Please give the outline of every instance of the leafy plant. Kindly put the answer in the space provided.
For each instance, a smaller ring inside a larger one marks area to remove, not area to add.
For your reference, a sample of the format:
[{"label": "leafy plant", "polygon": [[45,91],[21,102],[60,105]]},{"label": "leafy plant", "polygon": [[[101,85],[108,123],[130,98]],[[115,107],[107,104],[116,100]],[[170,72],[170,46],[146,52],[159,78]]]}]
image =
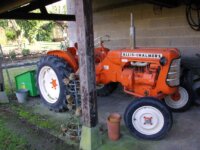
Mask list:
[{"label": "leafy plant", "polygon": [[0,20],[0,27],[3,27],[4,29],[8,27],[8,20]]},{"label": "leafy plant", "polygon": [[18,25],[19,25],[22,30],[24,30],[24,36],[30,41],[28,42],[32,42],[34,38],[34,35],[35,31],[34,31],[39,21],[35,20],[18,20],[16,21]]},{"label": "leafy plant", "polygon": [[24,36],[30,41],[28,42],[33,42],[34,40],[43,41],[52,41],[52,30],[54,26],[54,23],[49,21],[42,21],[30,20],[32,21],[28,20],[18,20],[17,23],[21,28],[22,29],[24,30]]},{"label": "leafy plant", "polygon": [[16,52],[13,50],[9,52],[9,55],[11,59],[15,59],[16,57]]},{"label": "leafy plant", "polygon": [[6,31],[6,35],[7,39],[12,41],[16,39],[17,37],[17,32],[16,34],[15,30],[11,29],[7,30]]},{"label": "leafy plant", "polygon": [[50,41],[48,42],[52,41],[52,30],[54,26],[54,23],[53,22],[49,22],[49,23],[42,25],[40,29],[39,30],[39,31],[36,36],[37,41]]},{"label": "leafy plant", "polygon": [[23,49],[22,52],[23,57],[24,56],[28,56],[30,54],[30,50],[28,49]]}]

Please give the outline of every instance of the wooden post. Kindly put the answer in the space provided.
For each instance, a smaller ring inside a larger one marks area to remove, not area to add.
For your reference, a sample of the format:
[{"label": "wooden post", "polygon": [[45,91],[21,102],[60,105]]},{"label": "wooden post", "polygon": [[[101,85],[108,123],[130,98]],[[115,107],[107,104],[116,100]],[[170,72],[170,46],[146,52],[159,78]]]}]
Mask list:
[{"label": "wooden post", "polygon": [[[12,93],[14,93],[14,89],[13,88],[12,83],[9,72],[8,71],[7,65],[5,64],[4,66],[7,76],[10,87]],[[2,61],[3,63],[3,55],[4,57],[3,52],[1,45],[0,46],[0,52],[2,56]],[[3,79],[3,71],[2,73],[2,82],[5,81]],[[1,65],[1,67],[3,70],[2,65],[2,63]],[[3,88],[4,86],[4,84],[2,83],[3,84]],[[4,90],[3,89],[3,91],[4,91]],[[1,70],[1,71],[2,71],[2,70]]]},{"label": "wooden post", "polygon": [[[1,54],[0,57],[0,91],[4,91],[4,87],[5,89],[4,84],[3,71],[2,65],[3,59],[3,54],[0,53]],[[0,48],[1,50],[1,46],[0,44]]]},{"label": "wooden post", "polygon": [[85,150],[94,150],[98,148],[101,140],[99,138],[98,126],[97,128],[98,120],[97,107],[96,84],[95,73],[94,52],[94,48],[93,25],[92,4],[92,0],[76,0],[75,2],[76,14],[77,32],[78,46],[80,73],[80,88],[81,92],[82,110],[82,119],[83,123],[82,134],[81,138],[80,149]]},{"label": "wooden post", "polygon": [[[74,45],[77,41],[77,36],[76,32],[77,28],[76,27],[76,22],[70,21],[67,22],[67,28],[68,26],[67,31],[69,39],[69,46],[71,47],[75,46]],[[75,0],[66,0],[67,10],[67,14],[75,14]]]},{"label": "wooden post", "polygon": [[3,64],[3,53],[1,45],[0,46],[0,103],[8,103],[9,101],[7,96],[5,92],[4,80],[3,73],[2,62]]},{"label": "wooden post", "polygon": [[95,127],[97,124],[97,105],[96,86],[95,73],[94,52],[94,47],[93,28],[92,9],[91,4],[91,0],[76,0],[76,10],[77,28],[78,48],[79,55],[80,73],[80,81],[81,93],[82,107],[82,111],[83,117],[82,117],[84,125],[88,127]]}]

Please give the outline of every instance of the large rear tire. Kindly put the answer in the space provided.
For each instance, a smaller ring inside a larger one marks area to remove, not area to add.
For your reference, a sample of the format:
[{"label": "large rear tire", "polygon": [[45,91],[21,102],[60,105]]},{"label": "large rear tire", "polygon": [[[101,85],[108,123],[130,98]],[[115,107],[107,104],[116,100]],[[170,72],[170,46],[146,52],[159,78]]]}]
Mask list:
[{"label": "large rear tire", "polygon": [[145,97],[134,101],[130,104],[129,105],[126,110],[124,116],[124,120],[127,127],[132,135],[138,138],[140,138],[150,140],[157,140],[162,138],[168,133],[171,128],[173,122],[172,119],[172,115],[171,113],[165,104],[159,100],[151,97]]},{"label": "large rear tire", "polygon": [[68,77],[72,71],[72,70],[68,64],[62,59],[55,56],[46,56],[41,58],[38,64],[37,75],[37,85],[39,89],[40,97],[41,95],[41,100],[45,105],[49,107],[49,109],[57,112],[61,112],[67,110],[67,104],[66,97],[69,93],[67,86],[64,82],[64,79],[68,78]]}]

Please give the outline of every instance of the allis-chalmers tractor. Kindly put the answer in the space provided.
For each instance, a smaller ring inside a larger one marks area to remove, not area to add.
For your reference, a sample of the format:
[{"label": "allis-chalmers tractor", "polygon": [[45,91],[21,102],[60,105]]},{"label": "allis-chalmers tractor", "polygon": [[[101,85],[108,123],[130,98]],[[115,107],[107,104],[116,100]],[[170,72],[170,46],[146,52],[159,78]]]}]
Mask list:
[{"label": "allis-chalmers tractor", "polygon": [[[172,117],[170,109],[175,110],[185,110],[190,105],[189,95],[185,87],[179,86],[180,80],[180,54],[178,50],[174,48],[158,48],[132,49],[110,50],[106,48],[101,43],[101,46],[95,49],[96,76],[97,92],[98,96],[105,96],[111,93],[116,88],[118,83],[119,83],[123,86],[124,92],[138,98],[139,99],[133,101],[126,109],[124,116],[125,124],[132,134],[143,139],[160,139],[169,131],[172,125]],[[37,81],[42,101],[51,109],[55,111],[62,111],[67,109],[68,101],[65,99],[70,95],[76,95],[77,90],[70,86],[69,82],[78,79],[69,77],[72,73],[76,74],[79,70],[78,55],[78,46],[76,45],[67,49],[66,51],[58,50],[48,52],[46,56],[41,58],[40,62],[38,64]],[[80,82],[72,82],[76,84]]]}]

